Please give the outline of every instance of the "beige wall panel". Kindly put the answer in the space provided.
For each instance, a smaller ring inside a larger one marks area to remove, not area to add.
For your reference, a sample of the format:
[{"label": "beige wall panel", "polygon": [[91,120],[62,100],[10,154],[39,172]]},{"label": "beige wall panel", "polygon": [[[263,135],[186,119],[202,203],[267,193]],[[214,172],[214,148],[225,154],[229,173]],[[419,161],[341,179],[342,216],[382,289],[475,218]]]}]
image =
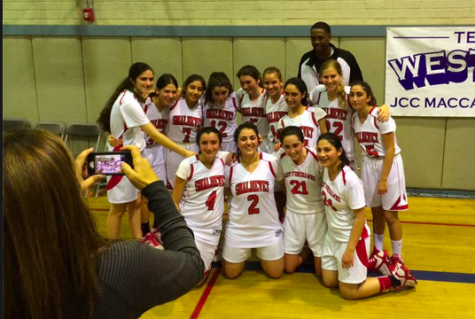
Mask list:
[{"label": "beige wall panel", "polygon": [[3,37],[3,118],[24,118],[30,121],[33,126],[39,120],[39,116],[35,78],[32,48],[31,37]]},{"label": "beige wall panel", "polygon": [[350,51],[355,57],[362,71],[364,80],[370,84],[372,88],[379,105],[384,103],[385,68],[385,38],[365,38],[356,37],[352,38],[340,38],[340,48]]},{"label": "beige wall panel", "polygon": [[128,76],[128,71],[132,63],[131,55],[130,42],[130,38],[92,38],[82,38],[82,50],[84,65],[84,72],[86,93],[87,109],[87,121],[94,124],[97,120],[101,111],[105,105],[108,99],[122,80]]},{"label": "beige wall panel", "polygon": [[446,189],[471,190],[475,190],[475,168],[473,164],[473,158],[475,158],[475,119],[471,118],[447,118],[447,125],[443,177],[442,187]]},{"label": "beige wall panel", "polygon": [[304,54],[312,49],[312,48],[309,36],[308,38],[286,38],[286,53],[285,60],[286,66],[285,70],[281,70],[285,73],[285,80],[298,75],[298,69],[300,60],[303,55]]},{"label": "beige wall panel", "polygon": [[39,111],[39,117],[41,121],[57,121],[65,123],[66,125],[76,122],[84,122],[87,120],[83,68],[80,39],[73,37],[66,38],[56,37],[35,37],[33,40],[33,51],[37,88]]},{"label": "beige wall panel", "polygon": [[406,186],[412,188],[425,188],[440,189],[441,187],[443,161],[445,128],[446,118],[396,117],[396,122],[397,128],[396,133],[402,156],[404,163],[406,182]]},{"label": "beige wall panel", "polygon": [[231,38],[183,38],[182,42],[183,54],[183,81],[192,74],[198,74],[204,77],[207,83],[211,73],[217,71],[226,73],[232,82],[233,80],[233,49],[232,51],[233,44]]},{"label": "beige wall panel", "polygon": [[144,62],[150,65],[155,72],[155,78],[157,79],[161,74],[168,73],[173,74],[177,80],[180,86],[183,82],[183,70],[182,49],[181,38],[162,38],[158,39],[154,38],[132,38],[131,45],[132,43],[132,62]]},{"label": "beige wall panel", "polygon": [[[234,78],[234,88],[239,90],[240,84],[235,75],[239,70],[242,67],[246,65],[252,65],[256,67],[261,74],[268,67],[274,66],[278,68],[283,72],[285,72],[285,48],[286,50],[285,42],[285,38],[236,38],[233,44],[234,62],[233,60],[234,68],[233,76]],[[287,75],[283,74],[284,78]]]}]

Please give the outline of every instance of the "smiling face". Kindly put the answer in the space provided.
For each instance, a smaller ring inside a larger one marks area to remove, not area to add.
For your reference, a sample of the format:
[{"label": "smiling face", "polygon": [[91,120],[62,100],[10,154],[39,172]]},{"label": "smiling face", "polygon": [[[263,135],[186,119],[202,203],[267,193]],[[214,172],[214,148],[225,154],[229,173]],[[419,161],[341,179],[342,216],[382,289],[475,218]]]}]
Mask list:
[{"label": "smiling face", "polygon": [[329,67],[322,72],[321,77],[321,81],[323,85],[325,85],[327,92],[333,93],[337,91],[339,85],[342,81],[342,80],[341,76],[335,68],[331,67]]},{"label": "smiling face", "polygon": [[201,81],[197,80],[192,82],[186,87],[186,91],[185,96],[188,101],[193,103],[198,101],[201,97],[203,93],[204,89],[202,84]]},{"label": "smiling face", "polygon": [[284,137],[283,144],[283,148],[287,156],[288,156],[297,164],[301,164],[305,159],[304,145],[299,139],[296,135],[289,135]]},{"label": "smiling face", "polygon": [[259,92],[260,88],[259,86],[260,80],[261,79],[256,80],[251,76],[247,75],[243,75],[239,77],[240,83],[243,90],[250,95]]},{"label": "smiling face", "polygon": [[243,156],[254,156],[257,151],[258,145],[258,137],[256,133],[253,129],[243,128],[240,133],[238,137],[237,146]]},{"label": "smiling face", "polygon": [[358,112],[362,110],[367,107],[371,99],[371,96],[368,96],[366,92],[362,86],[360,85],[353,85],[350,92],[349,97],[350,104],[353,109]]},{"label": "smiling face", "polygon": [[223,106],[229,96],[229,89],[226,87],[223,86],[219,87],[214,87],[212,90],[212,97],[213,99],[218,105]]},{"label": "smiling face", "polygon": [[283,81],[284,80],[280,79],[276,73],[268,73],[264,75],[264,79],[263,83],[267,93],[272,97],[280,97],[282,91]]},{"label": "smiling face", "polygon": [[302,100],[307,92],[300,92],[300,91],[296,86],[292,84],[288,84],[285,88],[284,95],[285,93],[285,100],[290,109],[294,109],[298,108],[301,104]]},{"label": "smiling face", "polygon": [[325,55],[330,49],[330,43],[332,38],[331,34],[327,33],[325,30],[316,28],[318,29],[312,29],[311,32],[311,42],[316,54],[319,55]]},{"label": "smiling face", "polygon": [[135,91],[142,96],[151,92],[154,84],[154,74],[152,70],[147,70],[142,73],[135,79],[131,81],[134,86]]},{"label": "smiling face", "polygon": [[336,168],[340,165],[341,161],[339,157],[342,153],[342,149],[337,150],[329,141],[325,139],[321,139],[317,145],[317,156],[319,161],[323,167],[330,168]]},{"label": "smiling face", "polygon": [[160,104],[165,106],[166,107],[171,107],[176,99],[177,97],[177,87],[173,84],[169,84],[164,87],[165,88],[159,89],[157,89],[156,92],[158,95]]},{"label": "smiling face", "polygon": [[212,133],[203,133],[200,137],[199,143],[200,153],[203,157],[207,159],[212,160],[214,159],[220,147],[220,141],[218,136],[216,133],[210,132]]}]

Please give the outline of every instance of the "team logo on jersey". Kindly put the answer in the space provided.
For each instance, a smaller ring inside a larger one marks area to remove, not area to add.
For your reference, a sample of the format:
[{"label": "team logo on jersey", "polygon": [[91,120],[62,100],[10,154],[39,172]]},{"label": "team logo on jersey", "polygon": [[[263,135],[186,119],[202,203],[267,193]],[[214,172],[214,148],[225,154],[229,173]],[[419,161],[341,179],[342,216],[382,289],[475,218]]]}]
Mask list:
[{"label": "team logo on jersey", "polygon": [[250,107],[248,108],[242,108],[241,111],[242,116],[253,117],[266,117],[265,110],[262,108],[256,108]]},{"label": "team logo on jersey", "polygon": [[370,132],[357,132],[356,135],[357,139],[359,143],[378,143],[378,133]]},{"label": "team logo on jersey", "polygon": [[268,181],[245,181],[247,182],[242,182],[237,184],[235,190],[236,188],[236,194],[237,196],[248,193],[261,192],[269,192],[269,186],[270,186]]},{"label": "team logo on jersey", "polygon": [[173,125],[179,125],[186,126],[199,127],[201,123],[201,119],[196,117],[191,116],[179,115],[174,115],[172,121]]},{"label": "team logo on jersey", "polygon": [[283,234],[283,230],[281,229],[280,229],[275,232],[275,236],[278,237],[282,235]]},{"label": "team logo on jersey", "polygon": [[291,171],[284,174],[284,178],[298,177],[303,178],[309,179],[313,181],[315,181],[316,177],[312,175],[305,172],[295,171]]},{"label": "team logo on jersey", "polygon": [[324,108],[327,114],[327,118],[330,119],[335,119],[345,121],[347,117],[348,111],[342,109],[330,108]]},{"label": "team logo on jersey", "polygon": [[206,117],[209,119],[222,119],[230,121],[234,119],[235,113],[233,112],[217,109],[210,109],[206,110]]},{"label": "team logo on jersey", "polygon": [[312,127],[302,126],[300,127],[305,138],[312,138],[313,136],[314,128]]},{"label": "team logo on jersey", "polygon": [[197,192],[205,190],[211,188],[220,187],[224,187],[225,185],[225,178],[224,174],[219,176],[214,176],[208,177],[195,181],[195,187]]}]

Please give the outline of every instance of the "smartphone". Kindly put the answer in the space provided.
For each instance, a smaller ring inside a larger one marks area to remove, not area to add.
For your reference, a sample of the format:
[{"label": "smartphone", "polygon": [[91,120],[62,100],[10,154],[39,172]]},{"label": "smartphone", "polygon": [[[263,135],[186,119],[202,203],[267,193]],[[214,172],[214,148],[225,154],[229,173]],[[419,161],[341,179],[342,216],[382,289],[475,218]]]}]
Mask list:
[{"label": "smartphone", "polygon": [[120,162],[125,162],[133,168],[133,159],[130,151],[119,151],[115,152],[94,152],[88,155],[87,159],[87,163],[88,175],[91,176],[96,174],[109,175],[124,175],[121,170]]}]

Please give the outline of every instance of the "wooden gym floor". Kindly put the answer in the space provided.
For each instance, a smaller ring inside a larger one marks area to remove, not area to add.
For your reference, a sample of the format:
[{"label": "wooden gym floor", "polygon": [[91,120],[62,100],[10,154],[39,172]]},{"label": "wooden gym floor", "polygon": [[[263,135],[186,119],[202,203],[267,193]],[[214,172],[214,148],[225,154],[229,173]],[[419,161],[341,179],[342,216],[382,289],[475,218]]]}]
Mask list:
[{"label": "wooden gym floor", "polygon": [[[217,318],[231,319],[236,318],[336,318],[340,319],[373,318],[418,318],[475,318],[475,199],[465,199],[409,197],[410,210],[399,214],[403,224],[403,257],[408,268],[412,270],[419,283],[415,289],[404,289],[398,292],[391,291],[359,301],[347,301],[342,298],[337,289],[328,289],[323,287],[312,271],[313,265],[304,265],[299,268],[298,273],[283,276],[277,280],[270,279],[264,275],[255,256],[248,261],[244,272],[237,280],[229,280],[220,275],[218,267],[212,270],[207,282],[202,287],[193,290],[177,300],[150,310],[141,317],[145,319],[162,318],[198,318],[202,319]],[[105,223],[109,205],[105,196],[96,198],[90,197],[87,202],[97,219],[99,229],[105,236]],[[122,238],[131,238],[126,216],[122,224]],[[390,242],[386,231],[385,247],[390,253]],[[368,208],[367,214],[368,222],[371,227],[371,214]]]}]

